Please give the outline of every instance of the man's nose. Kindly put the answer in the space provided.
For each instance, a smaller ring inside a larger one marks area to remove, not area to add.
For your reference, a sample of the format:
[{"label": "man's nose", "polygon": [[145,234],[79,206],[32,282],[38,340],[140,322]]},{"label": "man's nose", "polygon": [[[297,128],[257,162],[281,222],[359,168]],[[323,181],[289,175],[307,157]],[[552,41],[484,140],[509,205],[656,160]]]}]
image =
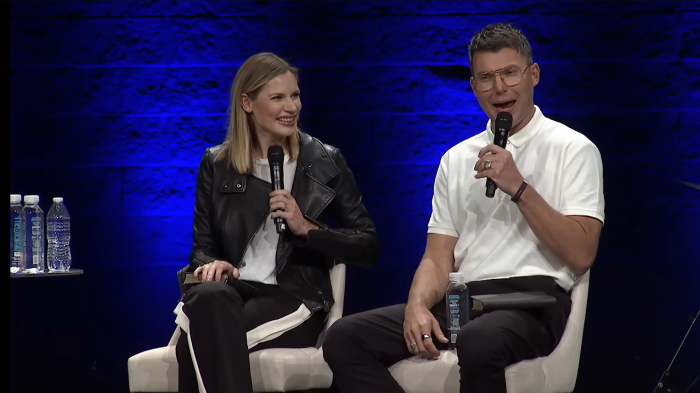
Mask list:
[{"label": "man's nose", "polygon": [[508,88],[508,87],[503,80],[500,74],[496,74],[494,77],[494,90],[499,93],[505,92]]}]

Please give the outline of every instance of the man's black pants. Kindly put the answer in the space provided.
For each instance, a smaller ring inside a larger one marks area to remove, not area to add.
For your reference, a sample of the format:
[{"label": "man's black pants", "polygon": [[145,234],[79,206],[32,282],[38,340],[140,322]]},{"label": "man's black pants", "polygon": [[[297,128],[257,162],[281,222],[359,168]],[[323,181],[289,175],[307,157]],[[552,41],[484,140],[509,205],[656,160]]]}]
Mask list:
[{"label": "man's black pants", "polygon": [[[533,276],[473,282],[467,284],[471,295],[492,294],[525,291],[542,291],[557,298],[557,304],[543,308],[528,310],[502,310],[486,313],[473,319],[462,327],[457,337],[457,355],[459,360],[461,393],[506,393],[505,368],[519,361],[549,355],[559,342],[571,309],[570,296],[550,277]],[[334,385],[343,393],[403,393],[402,389],[388,371],[387,367],[401,360],[414,356],[409,350],[403,336],[403,327],[405,303],[347,316],[336,322],[326,334],[323,346],[324,356],[334,375]],[[431,309],[446,337],[446,306],[444,300]],[[434,339],[435,346],[440,350],[447,349],[446,345]]]}]

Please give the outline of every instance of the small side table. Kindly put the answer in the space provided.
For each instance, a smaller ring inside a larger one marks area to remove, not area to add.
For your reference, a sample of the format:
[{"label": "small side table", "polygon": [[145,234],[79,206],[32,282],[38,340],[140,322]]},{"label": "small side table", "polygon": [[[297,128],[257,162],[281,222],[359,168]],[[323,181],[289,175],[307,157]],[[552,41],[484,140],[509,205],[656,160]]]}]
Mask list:
[{"label": "small side table", "polygon": [[88,293],[85,279],[91,274],[83,274],[83,269],[72,269],[65,272],[49,272],[30,274],[22,273],[10,274],[10,293],[11,391],[23,392],[27,391],[48,393],[70,391],[74,393],[85,393],[91,391],[90,367],[93,359],[91,352],[90,311],[85,298],[96,295]]},{"label": "small side table", "polygon": [[83,269],[70,269],[69,271],[51,272],[46,271],[42,273],[10,273],[10,278],[30,278],[47,277],[70,276],[74,276],[83,274]]}]

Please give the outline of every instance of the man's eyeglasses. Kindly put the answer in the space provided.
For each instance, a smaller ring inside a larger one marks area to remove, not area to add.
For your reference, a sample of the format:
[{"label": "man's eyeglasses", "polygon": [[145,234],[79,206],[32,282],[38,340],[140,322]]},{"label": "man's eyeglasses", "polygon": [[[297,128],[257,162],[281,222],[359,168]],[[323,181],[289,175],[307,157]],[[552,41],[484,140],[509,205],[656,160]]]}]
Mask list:
[{"label": "man's eyeglasses", "polygon": [[524,74],[532,64],[531,62],[523,71],[517,66],[511,66],[503,69],[490,72],[485,72],[477,74],[476,76],[471,78],[475,85],[476,89],[482,92],[488,92],[494,87],[496,75],[498,75],[506,86],[513,87],[522,82]]}]

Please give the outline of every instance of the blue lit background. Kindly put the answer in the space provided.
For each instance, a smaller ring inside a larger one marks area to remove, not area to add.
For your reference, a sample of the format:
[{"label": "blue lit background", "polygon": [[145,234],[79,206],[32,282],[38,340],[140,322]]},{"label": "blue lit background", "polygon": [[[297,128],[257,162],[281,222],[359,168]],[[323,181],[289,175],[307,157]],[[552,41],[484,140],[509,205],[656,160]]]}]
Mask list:
[{"label": "blue lit background", "polygon": [[[74,267],[85,269],[85,276],[71,278],[11,281],[12,314],[12,385],[30,383],[21,364],[15,368],[17,325],[40,341],[42,348],[25,349],[23,361],[32,353],[63,357],[32,382],[48,392],[64,383],[75,391],[127,391],[126,358],[141,351],[165,345],[174,328],[172,311],[179,297],[174,272],[188,262],[196,167],[205,148],[223,141],[229,88],[237,68],[248,56],[261,51],[274,51],[301,68],[304,130],[342,149],[362,190],[382,238],[383,255],[375,270],[349,268],[345,314],[403,301],[423,249],[434,175],[439,158],[452,145],[484,129],[486,120],[470,90],[467,45],[473,33],[483,25],[499,21],[517,23],[529,38],[543,75],[534,98],[545,114],[587,135],[600,148],[604,163],[607,220],[592,278],[577,392],[650,391],[678,346],[700,304],[700,193],[673,180],[700,181],[700,2],[541,2],[519,1],[473,2],[226,2],[222,1],[92,2],[11,2],[11,193],[39,194],[46,210],[52,196],[63,196],[72,215]],[[674,381],[683,388],[698,374],[699,332],[693,332],[673,368]],[[19,307],[35,301],[40,312]]]}]

